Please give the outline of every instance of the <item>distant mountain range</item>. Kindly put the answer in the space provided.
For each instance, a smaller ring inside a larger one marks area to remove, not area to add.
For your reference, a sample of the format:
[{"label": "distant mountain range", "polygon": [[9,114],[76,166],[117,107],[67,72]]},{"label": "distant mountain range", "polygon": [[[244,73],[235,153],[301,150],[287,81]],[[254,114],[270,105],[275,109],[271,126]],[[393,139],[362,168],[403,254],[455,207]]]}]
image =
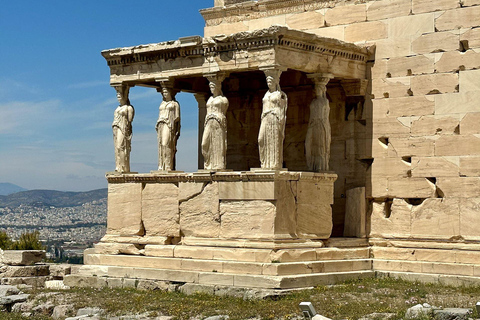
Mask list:
[{"label": "distant mountain range", "polygon": [[48,207],[52,206],[57,207],[73,207],[97,200],[103,199],[107,197],[107,188],[84,192],[67,192],[48,190],[31,190],[18,192],[7,195],[0,195],[0,208],[7,207],[17,207],[20,205],[29,205],[37,207],[47,206]]},{"label": "distant mountain range", "polygon": [[18,192],[25,191],[28,190],[18,186],[11,183],[0,183],[0,195],[7,195],[12,194]]}]

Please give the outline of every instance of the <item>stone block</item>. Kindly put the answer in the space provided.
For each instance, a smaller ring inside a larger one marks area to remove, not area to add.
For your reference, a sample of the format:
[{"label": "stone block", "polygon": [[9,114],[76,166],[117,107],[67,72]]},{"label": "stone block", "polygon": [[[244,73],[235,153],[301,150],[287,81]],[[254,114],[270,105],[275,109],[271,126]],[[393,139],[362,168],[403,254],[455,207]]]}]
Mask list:
[{"label": "stone block", "polygon": [[206,237],[217,238],[220,230],[219,194],[217,181],[212,183],[208,184],[203,188],[202,192],[186,201],[180,202],[180,221],[181,231],[185,236]]},{"label": "stone block", "polygon": [[388,152],[388,157],[400,157],[423,156],[434,156],[434,140],[421,137],[417,138],[393,138],[389,139]]},{"label": "stone block", "polygon": [[411,77],[402,77],[398,78],[392,78],[376,79],[372,80],[372,93],[377,99],[382,98],[392,98],[405,97],[409,96],[409,90],[411,85],[410,83]]},{"label": "stone block", "polygon": [[440,31],[449,30],[459,29],[463,28],[476,27],[480,26],[480,21],[478,18],[480,15],[480,7],[476,6],[468,8],[460,8],[446,11],[436,19],[435,25],[436,29]]},{"label": "stone block", "polygon": [[446,178],[441,177],[437,179],[437,186],[443,193],[445,198],[462,198],[477,197],[480,193],[480,178],[476,177],[444,177]]},{"label": "stone block", "polygon": [[296,195],[298,204],[310,204],[314,205],[329,204],[333,204],[333,183],[329,182],[325,183],[320,181],[315,181],[301,180],[297,182],[297,190]]},{"label": "stone block", "polygon": [[[445,134],[450,135],[454,134],[456,129],[459,124],[458,118],[445,115],[428,115],[418,118],[420,119],[412,121],[411,132],[411,136],[427,136],[440,135]],[[426,140],[433,144],[434,140]]]},{"label": "stone block", "polygon": [[174,245],[146,245],[144,249],[144,253],[146,256],[163,257],[173,257],[174,255],[174,249],[177,247]]},{"label": "stone block", "polygon": [[411,41],[415,40],[423,34],[435,32],[434,21],[435,21],[434,14],[433,13],[429,14],[408,15],[390,19],[388,21],[389,28],[388,29],[389,38],[394,39],[408,39]]},{"label": "stone block", "polygon": [[[257,30],[261,29],[268,28],[273,25],[280,25],[284,26],[286,23],[286,14],[280,14],[282,15],[270,16],[269,16],[253,20],[248,20],[244,22],[248,27],[249,32],[250,31]],[[234,31],[237,32],[239,31]]]},{"label": "stone block", "polygon": [[274,203],[270,201],[254,200],[252,201],[222,201],[220,205],[221,224],[220,231],[220,237],[225,238],[230,238],[263,239],[271,239],[275,233],[275,228],[276,208]]},{"label": "stone block", "polygon": [[41,261],[45,258],[45,251],[41,250],[5,250],[0,256],[0,264],[3,264],[17,266],[29,266]]},{"label": "stone block", "polygon": [[434,73],[436,74],[424,75],[419,75],[412,77],[411,84],[411,89],[414,95],[421,95],[441,93],[449,93],[456,92],[459,84],[458,74],[454,73]]},{"label": "stone block", "polygon": [[8,266],[0,271],[0,278],[5,278],[24,277],[47,276],[50,274],[48,265],[37,265],[35,266]]},{"label": "stone block", "polygon": [[424,249],[420,249],[422,250],[414,250],[414,253],[416,260],[421,261],[435,262],[450,263],[455,263],[456,261],[456,252],[452,250]]},{"label": "stone block", "polygon": [[239,287],[260,288],[282,288],[281,284],[282,282],[280,277],[270,276],[266,276],[244,275],[234,275],[234,285]]},{"label": "stone block", "polygon": [[319,12],[315,11],[311,11],[305,12],[300,13],[290,14],[286,16],[286,25],[290,28],[294,29],[301,30],[324,27],[325,23],[324,15]]},{"label": "stone block", "polygon": [[[480,222],[480,199],[478,195],[474,196],[460,199],[460,234],[464,239],[469,240],[480,240],[480,228],[478,227]],[[474,263],[478,263],[479,258],[477,255],[478,260]]]},{"label": "stone block", "polygon": [[402,248],[384,247],[380,247],[374,246],[372,249],[372,254],[374,259],[387,260],[394,260],[413,261],[417,260],[416,259],[415,255],[416,249]]},{"label": "stone block", "polygon": [[445,135],[438,138],[435,142],[435,156],[459,156],[476,155],[480,155],[480,138],[472,135],[457,135],[449,136]]},{"label": "stone block", "polygon": [[271,181],[236,181],[234,182],[219,182],[219,199],[222,200],[275,200],[275,182]]},{"label": "stone block", "polygon": [[[275,183],[276,212],[275,223],[275,237],[282,237],[286,238],[295,237],[296,216],[295,216],[297,200],[297,186],[299,182],[286,180],[277,180]],[[318,183],[314,183],[312,187],[319,191],[316,193],[319,198],[324,199],[327,204],[329,200],[333,203],[333,183],[326,185],[320,182]]]},{"label": "stone block", "polygon": [[178,269],[185,270],[190,270],[208,272],[217,272],[222,273],[223,271],[223,261],[202,260],[186,259],[182,259],[181,261],[181,265]]},{"label": "stone block", "polygon": [[459,50],[459,44],[460,36],[452,32],[447,32],[435,32],[421,35],[421,36],[412,42],[412,50],[414,53],[421,54],[450,51]]},{"label": "stone block", "polygon": [[121,243],[99,243],[95,244],[95,253],[100,254],[111,254],[115,255],[119,254],[140,255],[141,253],[140,249],[139,249],[138,245],[133,244]]},{"label": "stone block", "polygon": [[354,5],[337,6],[326,10],[325,17],[325,23],[329,26],[351,24],[357,22],[361,22],[366,21],[366,4],[358,4]]},{"label": "stone block", "polygon": [[310,264],[304,263],[290,263],[286,264],[276,263],[271,264],[264,264],[262,274],[265,275],[274,275],[272,276],[282,275],[305,274],[312,273],[312,268]]},{"label": "stone block", "polygon": [[441,11],[457,8],[461,5],[458,0],[412,0],[412,14],[416,14],[428,12]]},{"label": "stone block", "polygon": [[[379,119],[372,123],[372,135],[375,137],[406,137],[410,136],[410,127],[405,125],[401,122],[395,118],[386,118],[384,119]],[[405,104],[409,100],[404,100]],[[416,112],[414,109],[410,112]],[[411,106],[415,109],[418,107]],[[405,99],[403,98],[395,98],[398,99]],[[404,107],[409,108],[409,105]],[[386,100],[391,100],[389,99],[383,99]]]},{"label": "stone block", "polygon": [[411,168],[410,164],[407,163],[401,160],[401,158],[375,158],[369,170],[372,178],[377,177],[408,177],[408,172]]},{"label": "stone block", "polygon": [[434,72],[434,59],[423,55],[414,55],[416,56],[404,57],[395,57],[388,60],[386,69],[388,73],[390,73],[391,77],[401,77],[413,75],[430,74]]},{"label": "stone block", "polygon": [[480,46],[480,29],[478,28],[473,28],[475,29],[471,29],[460,35],[460,40],[463,41],[468,41],[468,47],[471,48],[479,48]]},{"label": "stone block", "polygon": [[307,30],[307,32],[316,34],[317,35],[321,37],[324,37],[337,39],[343,41],[345,40],[345,26],[334,26],[332,27],[327,27],[312,29]]},{"label": "stone block", "polygon": [[374,21],[370,22],[366,22],[350,24],[345,27],[345,41],[349,42],[372,41],[370,40],[386,39],[388,35],[387,24],[381,21]]},{"label": "stone block", "polygon": [[[387,77],[387,67],[389,60],[387,59],[376,58],[375,62],[371,63],[367,62],[367,70],[371,72],[371,77],[372,79],[383,78]],[[402,74],[398,76],[404,76],[406,75]]]},{"label": "stone block", "polygon": [[480,156],[472,156],[468,157],[460,157],[460,174],[461,176],[470,177],[479,177],[480,175]]},{"label": "stone block", "polygon": [[[474,264],[478,265],[480,261],[480,252],[478,251],[468,251],[458,250],[455,254],[455,262],[457,263],[470,264]],[[461,211],[460,216],[460,229],[461,233],[465,233],[462,230],[462,211]],[[477,217],[474,221],[477,220],[478,222],[478,218]],[[469,225],[473,225],[473,223],[469,223]],[[468,201],[470,199],[464,199]],[[462,210],[462,203],[461,205],[461,210]]]},{"label": "stone block", "polygon": [[71,265],[67,264],[49,264],[49,269],[50,275],[56,279],[63,279],[66,275],[71,274]]},{"label": "stone block", "polygon": [[315,261],[317,256],[315,249],[283,249],[271,253],[269,262],[274,262],[274,261],[283,263],[288,262],[311,261]]},{"label": "stone block", "polygon": [[[480,70],[470,70],[466,71],[460,71],[459,74],[459,91],[462,93],[472,91],[480,91]],[[480,30],[480,28],[478,29],[473,29],[476,30]],[[479,38],[480,36],[480,31],[479,33]]]},{"label": "stone block", "polygon": [[[413,96],[409,97],[404,97],[388,99],[383,99],[382,101],[378,101],[374,100],[375,102],[374,106],[377,107],[379,103],[383,103],[388,111],[388,115],[391,117],[399,117],[418,116],[429,115],[435,113],[435,102],[427,97],[423,96]],[[393,122],[396,119],[391,119],[393,120],[388,120]]]},{"label": "stone block", "polygon": [[400,57],[404,57],[412,55],[411,44],[411,39],[400,38],[398,39],[384,39],[375,41],[376,49],[375,58],[380,59]]},{"label": "stone block", "polygon": [[302,204],[297,204],[297,226],[296,233],[299,238],[320,239],[328,239],[331,234],[333,225],[331,205],[327,204],[320,205]]},{"label": "stone block", "polygon": [[367,8],[367,20],[369,21],[386,19],[398,17],[407,16],[410,14],[411,6],[411,2],[403,0],[387,0],[380,2],[376,1],[370,4]]},{"label": "stone block", "polygon": [[219,25],[213,26],[206,26],[204,29],[204,33],[205,37],[210,37],[223,34],[228,35],[235,33],[249,30],[248,25],[246,24],[242,21],[234,23],[223,23]]},{"label": "stone block", "polygon": [[459,199],[426,199],[423,203],[417,206],[413,206],[412,211],[412,219],[411,234],[413,237],[442,239],[449,239],[460,235],[459,203]]},{"label": "stone block", "polygon": [[142,217],[142,210],[141,206],[142,202],[142,183],[128,183],[114,184],[110,183],[108,186],[108,203],[107,226],[107,234],[124,235],[143,235],[144,233],[141,217]]},{"label": "stone block", "polygon": [[480,0],[463,0],[463,7],[473,6],[476,5],[480,5]]},{"label": "stone block", "polygon": [[223,266],[222,264],[224,274],[225,273],[242,274],[262,274],[263,266],[263,264],[258,263],[236,262],[223,262]]},{"label": "stone block", "polygon": [[480,112],[480,104],[476,101],[480,101],[480,91],[469,91],[471,92],[459,93],[451,93],[447,94],[435,95],[435,115],[450,114],[461,114],[473,112]]},{"label": "stone block", "polygon": [[412,157],[412,170],[411,172],[413,177],[437,177],[439,176],[446,177],[450,176],[455,177],[459,177],[459,166],[456,164],[442,157]]},{"label": "stone block", "polygon": [[178,187],[173,183],[147,183],[142,193],[142,219],[146,236],[157,236],[176,237],[180,236],[179,213]]},{"label": "stone block", "polygon": [[460,70],[465,70],[476,69],[480,68],[480,53],[473,50],[468,50],[465,52],[461,52],[456,50],[448,52],[436,54],[436,58],[435,67],[436,71],[441,73],[446,72],[454,72]]},{"label": "stone block", "polygon": [[213,253],[215,253],[211,250],[201,250],[197,247],[182,245],[180,245],[175,247],[174,252],[174,257],[179,258],[200,259],[213,259]]},{"label": "stone block", "polygon": [[427,198],[434,197],[436,192],[435,186],[431,182],[426,179],[422,178],[397,178],[393,177],[388,179],[388,193],[389,197],[402,198]]},{"label": "stone block", "polygon": [[480,112],[475,112],[477,113],[467,113],[463,118],[460,123],[460,134],[464,135],[469,134],[480,134],[480,126],[478,125],[480,122]]},{"label": "stone block", "polygon": [[218,273],[200,273],[199,275],[198,284],[216,285],[233,286],[234,284],[234,275],[230,275]]},{"label": "stone block", "polygon": [[365,187],[358,187],[346,191],[346,199],[345,218],[344,231],[343,235],[346,237],[357,237],[361,238],[366,236],[366,200]]}]

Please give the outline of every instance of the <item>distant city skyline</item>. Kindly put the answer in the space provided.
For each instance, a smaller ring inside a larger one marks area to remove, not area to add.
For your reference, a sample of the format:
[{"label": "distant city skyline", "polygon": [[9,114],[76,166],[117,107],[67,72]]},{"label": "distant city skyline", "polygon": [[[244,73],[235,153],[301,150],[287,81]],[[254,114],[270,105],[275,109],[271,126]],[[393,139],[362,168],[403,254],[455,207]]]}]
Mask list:
[{"label": "distant city skyline", "polygon": [[[109,86],[109,69],[100,52],[107,49],[174,40],[184,36],[203,35],[204,21],[198,10],[213,6],[213,0],[144,1],[135,3],[124,1],[97,1],[89,0],[80,2],[20,1],[3,3],[0,13],[0,37],[2,41],[2,57],[0,67],[0,182],[9,182],[27,189],[47,189],[65,191],[85,191],[107,187],[104,173],[114,170],[114,157],[111,124],[117,103],[114,89]],[[133,127],[134,133],[132,144],[131,171],[148,172],[157,168],[157,147],[155,127],[161,95],[151,88],[133,87],[130,92],[130,100],[136,111]],[[182,127],[177,156],[177,170],[194,171],[197,167],[197,103],[191,94],[181,93],[176,96],[181,106]]]}]

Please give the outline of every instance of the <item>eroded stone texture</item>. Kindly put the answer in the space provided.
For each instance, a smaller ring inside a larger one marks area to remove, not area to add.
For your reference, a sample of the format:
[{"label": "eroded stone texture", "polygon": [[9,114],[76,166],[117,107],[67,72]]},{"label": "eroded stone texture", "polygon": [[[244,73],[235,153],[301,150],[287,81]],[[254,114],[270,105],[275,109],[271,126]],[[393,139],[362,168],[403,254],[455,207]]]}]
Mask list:
[{"label": "eroded stone texture", "polygon": [[346,195],[346,210],[345,219],[344,236],[351,237],[366,237],[366,201],[365,188],[363,187],[347,190]]},{"label": "eroded stone texture", "polygon": [[253,201],[222,201],[220,205],[221,223],[220,232],[220,236],[224,238],[236,238],[259,239],[270,239],[274,236],[276,212],[275,205],[272,201],[265,201],[255,200]]},{"label": "eroded stone texture", "polygon": [[147,184],[142,192],[142,219],[146,236],[169,236],[176,237],[180,236],[180,228],[179,199],[179,189],[175,183],[164,183],[162,184]]},{"label": "eroded stone texture", "polygon": [[107,234],[122,235],[144,235],[144,230],[142,222],[142,183],[126,183],[124,184],[109,184],[108,189],[108,203],[107,226]]},{"label": "eroded stone texture", "polygon": [[219,194],[217,181],[206,185],[200,194],[180,203],[180,216],[181,234],[185,236],[206,237],[218,237],[220,229],[219,195]]}]

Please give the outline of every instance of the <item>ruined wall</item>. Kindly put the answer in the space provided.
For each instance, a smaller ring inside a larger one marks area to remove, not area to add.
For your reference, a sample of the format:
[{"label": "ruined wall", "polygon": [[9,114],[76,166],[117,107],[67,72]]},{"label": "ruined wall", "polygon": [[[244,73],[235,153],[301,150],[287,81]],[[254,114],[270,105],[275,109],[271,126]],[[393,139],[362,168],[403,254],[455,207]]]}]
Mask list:
[{"label": "ruined wall", "polygon": [[[371,237],[429,239],[480,240],[480,69],[480,26],[480,0],[393,0],[361,1],[284,1],[260,0],[262,1],[244,1],[231,7],[218,7],[202,11],[206,19],[205,36],[258,29],[277,24],[361,45],[376,45],[376,53],[370,60],[369,89],[362,110],[355,110],[341,131],[355,132],[356,125],[360,134],[340,139],[338,129],[332,145],[332,157],[337,159],[344,155],[354,155],[355,161],[346,167],[334,165],[333,169],[347,171],[338,175],[348,176],[351,169],[355,172],[367,171],[364,183],[369,201]],[[352,181],[338,179],[336,186],[343,183],[342,191],[361,185],[358,179],[362,174],[350,174]],[[346,112],[346,120],[352,107],[345,100],[345,106],[332,108],[332,112]],[[334,208],[341,205],[343,193],[336,192]]]}]

